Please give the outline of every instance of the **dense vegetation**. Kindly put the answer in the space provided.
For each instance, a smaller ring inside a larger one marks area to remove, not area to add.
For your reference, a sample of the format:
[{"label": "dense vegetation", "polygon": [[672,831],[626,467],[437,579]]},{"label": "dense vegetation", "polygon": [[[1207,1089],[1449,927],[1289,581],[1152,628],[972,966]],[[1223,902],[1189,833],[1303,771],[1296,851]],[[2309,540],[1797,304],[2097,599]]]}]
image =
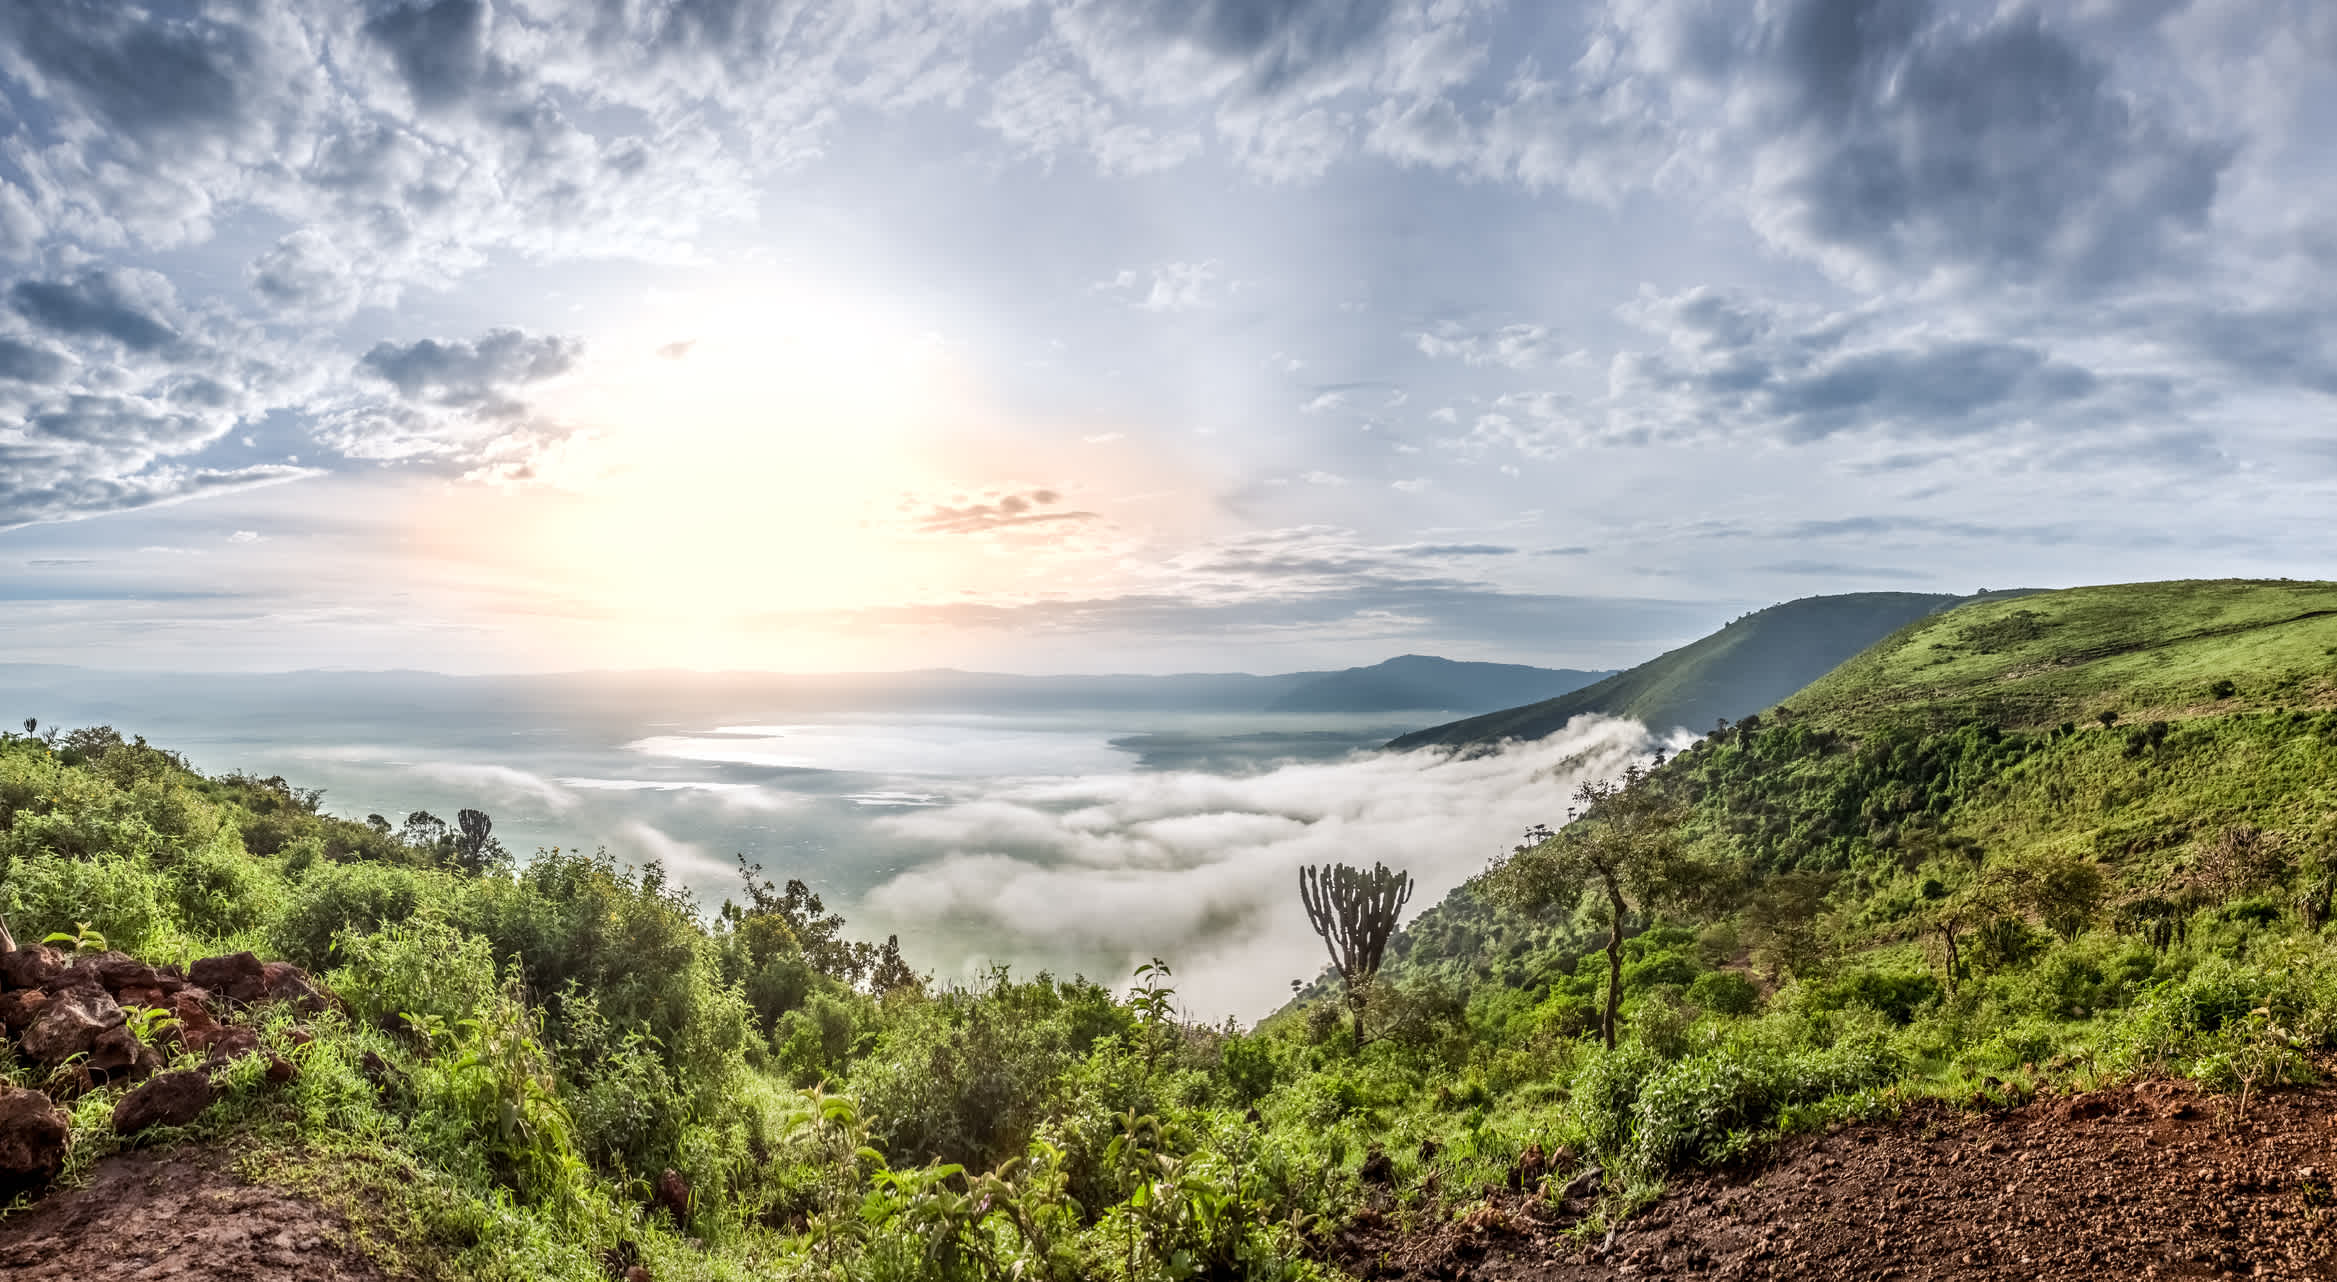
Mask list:
[{"label": "dense vegetation", "polygon": [[[1530,835],[1518,853],[1399,933],[1356,1027],[1326,985],[1253,1031],[1180,1024],[1167,969],[1146,968],[1120,995],[1088,981],[996,974],[968,987],[920,981],[895,947],[856,943],[806,888],[745,870],[739,895],[707,911],[646,870],[561,850],[512,861],[477,822],[350,823],[280,779],[206,778],[166,752],[101,731],[0,741],[0,906],[21,937],[84,930],[157,962],[244,946],[321,970],[348,1009],[313,1020],[297,1082],[272,1092],[244,1080],[198,1129],[277,1154],[277,1168],[361,1208],[379,1249],[420,1270],[465,1277],[589,1277],[638,1254],[657,1277],[1128,1278],[1327,1276],[1325,1234],[1374,1198],[1401,1217],[1445,1215],[1554,1157],[1554,1183],[1601,1166],[1607,1215],[1626,1214],[1682,1167],[1725,1160],[1779,1131],[1888,1111],[1917,1094],[1973,1101],[2145,1072],[2185,1072],[2237,1093],[2303,1074],[2307,1050],[2337,1046],[2337,587],[2219,584],[2088,590],[1971,606],[1911,628],[1785,707],[1720,730],[1630,782],[1584,793],[1585,821]],[[78,1167],[109,1150],[106,1100],[75,1107]],[[679,1220],[653,1196],[669,1169],[691,1190]],[[1631,859],[1611,894],[1598,879],[1620,841]],[[1613,996],[1615,1045],[1598,1035]],[[1618,922],[1614,991],[1605,945]]]}]

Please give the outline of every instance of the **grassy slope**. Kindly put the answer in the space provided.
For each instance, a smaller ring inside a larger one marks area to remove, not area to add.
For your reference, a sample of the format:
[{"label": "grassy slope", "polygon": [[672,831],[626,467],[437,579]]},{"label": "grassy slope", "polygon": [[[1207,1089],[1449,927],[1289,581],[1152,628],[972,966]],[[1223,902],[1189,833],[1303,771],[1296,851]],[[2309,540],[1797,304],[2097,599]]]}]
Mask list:
[{"label": "grassy slope", "polygon": [[[2337,582],[2212,580],[2090,587],[1973,604],[1906,626],[1786,700],[1798,715],[1849,731],[1912,715],[1937,722],[1979,717],[2012,728],[2033,728],[2116,710],[2126,722],[2218,715],[2249,707],[2326,706],[2337,699]],[[2214,682],[2228,679],[2238,687],[2231,697],[2213,695]]]},{"label": "grassy slope", "polygon": [[1770,706],[1895,629],[1954,605],[1963,598],[1940,594],[1864,593],[1810,598],[1777,605],[1734,621],[1719,631],[1607,679],[1550,700],[1436,726],[1398,738],[1388,746],[1400,750],[1435,745],[1460,746],[1545,737],[1578,715],[1597,714],[1634,718],[1658,729],[1708,727],[1719,717],[1733,718]]},{"label": "grassy slope", "polygon": [[[2317,710],[2337,707],[2337,583],[2220,580],[2111,585],[1976,601],[1908,624],[1784,701],[1787,717],[1753,718],[1750,731],[1711,737],[1668,769],[1699,796],[1690,821],[1700,851],[1721,864],[1774,872],[1803,868],[1856,875],[1835,893],[1837,909],[1890,899],[1895,879],[1914,878],[1902,838],[1910,826],[1952,833],[2009,862],[2060,852],[2100,861],[2119,896],[2169,884],[2226,828],[2258,826],[2300,850],[2337,846],[2337,733]],[[1391,973],[1405,977],[1534,985],[1558,956],[1587,945],[1588,932],[1535,923],[1497,907],[1472,883],[1420,915],[1391,942]],[[1994,725],[2013,733],[1994,744],[1953,728]],[[2103,710],[2122,714],[2111,728],[2094,719]],[[2153,743],[2148,722],[2170,723]]]}]

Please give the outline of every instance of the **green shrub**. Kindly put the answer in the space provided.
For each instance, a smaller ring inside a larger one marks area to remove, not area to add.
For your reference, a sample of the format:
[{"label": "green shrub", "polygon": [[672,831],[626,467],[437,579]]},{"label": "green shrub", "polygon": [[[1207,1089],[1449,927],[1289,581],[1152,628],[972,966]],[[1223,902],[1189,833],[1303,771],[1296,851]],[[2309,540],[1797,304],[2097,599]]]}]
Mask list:
[{"label": "green shrub", "polygon": [[1700,975],[1689,987],[1686,995],[1689,1003],[1711,1014],[1726,1016],[1739,1016],[1749,1014],[1757,1008],[1760,998],[1758,987],[1742,972],[1721,969]]},{"label": "green shrub", "polygon": [[332,966],[334,940],[348,932],[364,933],[411,919],[423,903],[451,898],[442,878],[405,868],[375,864],[327,864],[314,867],[290,895],[287,909],[269,933],[276,953],[313,971]]},{"label": "green shrub", "polygon": [[81,923],[105,937],[112,948],[132,952],[145,951],[165,939],[169,922],[166,887],[150,861],[142,857],[102,854],[81,858],[52,855],[18,855],[0,882],[0,907],[20,941],[37,941],[52,933],[74,934]]},{"label": "green shrub", "polygon": [[231,826],[208,844],[179,858],[163,875],[165,894],[182,930],[207,939],[219,939],[265,926],[283,911],[283,888],[268,868],[245,853]]}]

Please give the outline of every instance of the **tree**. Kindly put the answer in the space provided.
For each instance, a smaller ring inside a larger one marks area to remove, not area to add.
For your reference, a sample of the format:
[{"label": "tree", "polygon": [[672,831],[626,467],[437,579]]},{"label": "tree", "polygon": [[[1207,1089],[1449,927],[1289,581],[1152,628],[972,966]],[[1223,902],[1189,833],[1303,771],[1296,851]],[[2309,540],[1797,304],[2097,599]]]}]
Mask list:
[{"label": "tree", "polygon": [[1414,887],[1411,875],[1378,864],[1369,872],[1344,864],[1301,867],[1301,897],[1315,931],[1321,936],[1344,985],[1346,1001],[1352,1013],[1355,1045],[1360,1049],[1364,1042],[1364,1005],[1400,912]]},{"label": "tree", "polygon": [[1688,858],[1679,828],[1682,812],[1645,770],[1634,764],[1619,781],[1585,781],[1574,794],[1579,818],[1554,835],[1539,828],[1489,875],[1489,890],[1512,905],[1530,912],[1571,909],[1593,888],[1603,893],[1609,976],[1601,1029],[1605,1046],[1616,1046],[1624,932],[1632,912],[1691,900],[1708,879],[1703,868]]},{"label": "tree", "polygon": [[475,875],[500,867],[509,860],[508,853],[499,841],[492,837],[492,819],[480,810],[466,808],[457,813],[457,833],[452,840],[453,863],[463,871]]}]

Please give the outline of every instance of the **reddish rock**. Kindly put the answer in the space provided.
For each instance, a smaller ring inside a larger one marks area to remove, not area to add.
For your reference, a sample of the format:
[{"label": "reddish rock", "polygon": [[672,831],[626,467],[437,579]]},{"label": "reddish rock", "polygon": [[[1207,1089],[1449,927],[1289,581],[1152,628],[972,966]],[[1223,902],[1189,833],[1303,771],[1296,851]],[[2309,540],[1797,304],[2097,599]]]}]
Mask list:
[{"label": "reddish rock", "polygon": [[656,1203],[668,1211],[679,1224],[687,1224],[692,1192],[687,1180],[674,1169],[668,1167],[658,1179],[654,1190]]},{"label": "reddish rock", "polygon": [[324,992],[304,970],[289,963],[279,961],[264,963],[262,983],[265,994],[271,999],[288,1002],[305,1011],[314,1012],[322,1011],[326,1004]]},{"label": "reddish rock", "polygon": [[33,1023],[51,999],[48,993],[38,990],[23,990],[0,994],[0,1024],[4,1024],[12,1032],[19,1032]]},{"label": "reddish rock", "polygon": [[638,1265],[634,1265],[627,1268],[623,1276],[624,1282],[652,1282],[651,1275],[645,1267]]},{"label": "reddish rock", "polygon": [[287,1084],[298,1079],[299,1069],[293,1062],[279,1055],[269,1053],[267,1057],[269,1062],[265,1074],[266,1080],[273,1085]]},{"label": "reddish rock", "polygon": [[197,960],[190,969],[189,980],[196,986],[207,989],[234,1003],[250,1004],[265,1000],[267,995],[265,966],[253,953],[245,952]]},{"label": "reddish rock", "polygon": [[94,1040],[88,1058],[84,1063],[91,1073],[94,1080],[109,1082],[125,1081],[145,1074],[137,1071],[142,1064],[151,1069],[157,1062],[153,1052],[134,1037],[126,1026],[118,1025],[100,1032]]},{"label": "reddish rock", "polygon": [[215,1098],[215,1092],[207,1075],[199,1071],[177,1071],[159,1074],[122,1098],[115,1108],[112,1121],[117,1134],[129,1135],[157,1126],[187,1126],[197,1119]]},{"label": "reddish rock", "polygon": [[55,950],[42,945],[29,945],[7,953],[0,953],[0,988],[15,989],[39,988],[62,972],[65,964],[63,959]]},{"label": "reddish rock", "polygon": [[110,991],[119,992],[124,989],[155,989],[159,984],[161,976],[154,967],[129,956],[116,952],[108,952],[79,964],[89,966],[94,969],[102,985]]},{"label": "reddish rock", "polygon": [[166,1008],[168,999],[160,988],[130,986],[114,990],[117,1003],[125,1008],[135,1006]]},{"label": "reddish rock", "polygon": [[182,1040],[188,1050],[205,1055],[207,1064],[226,1063],[259,1050],[259,1036],[256,1030],[240,1025],[218,1025],[200,1035],[188,1035]]},{"label": "reddish rock", "polygon": [[101,1031],[123,1024],[124,1015],[111,996],[99,989],[70,987],[55,992],[34,1021],[25,1030],[20,1042],[24,1054],[42,1064],[55,1066],[75,1055],[89,1051]]},{"label": "reddish rock", "polygon": [[45,1096],[37,1092],[0,1084],[0,1198],[43,1187],[62,1169],[69,1133],[68,1118]]}]

